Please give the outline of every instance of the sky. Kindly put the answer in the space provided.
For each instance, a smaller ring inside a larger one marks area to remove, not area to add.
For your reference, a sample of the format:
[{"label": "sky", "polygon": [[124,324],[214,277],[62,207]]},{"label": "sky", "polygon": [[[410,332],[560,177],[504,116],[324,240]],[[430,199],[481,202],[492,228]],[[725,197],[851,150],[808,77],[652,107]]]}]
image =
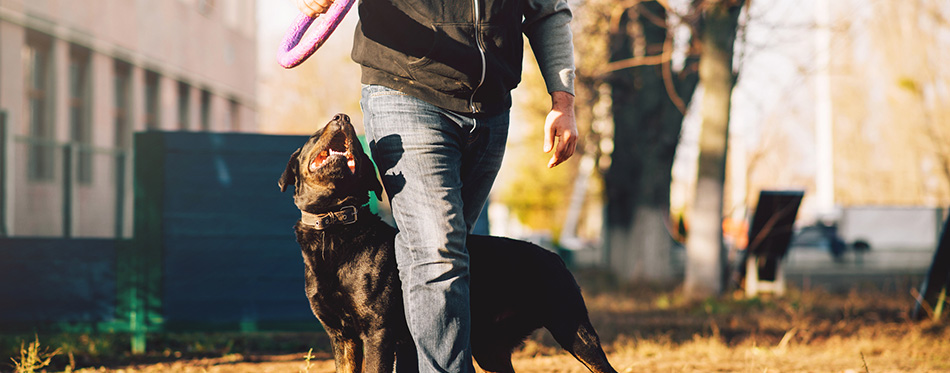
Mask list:
[{"label": "sky", "polygon": [[258,32],[258,69],[262,72],[272,69],[272,66],[276,64],[276,51],[281,38],[296,16],[298,12],[292,0],[257,0]]},{"label": "sky", "polygon": [[[751,7],[741,16],[741,22],[747,22],[744,46],[736,50],[735,67],[741,69],[738,83],[733,92],[730,122],[730,155],[739,167],[734,167],[730,171],[745,170],[746,152],[752,152],[759,143],[763,124],[776,112],[801,116],[802,126],[791,126],[787,129],[798,145],[804,148],[814,148],[814,137],[810,125],[815,122],[811,110],[814,94],[811,77],[814,69],[815,44],[812,32],[816,0],[762,0],[751,2]],[[702,86],[695,94],[684,123],[681,140],[673,170],[674,182],[672,188],[671,203],[673,210],[684,209],[690,202],[697,172],[698,142],[701,131],[701,121],[698,110],[702,103]],[[806,173],[814,172],[814,151],[806,151],[807,157],[789,160],[788,166]],[[724,191],[735,200],[745,200],[744,188]],[[731,177],[745,178],[742,172],[732,172]],[[801,188],[805,186],[789,185],[790,189]],[[735,183],[738,188],[745,183]]]}]

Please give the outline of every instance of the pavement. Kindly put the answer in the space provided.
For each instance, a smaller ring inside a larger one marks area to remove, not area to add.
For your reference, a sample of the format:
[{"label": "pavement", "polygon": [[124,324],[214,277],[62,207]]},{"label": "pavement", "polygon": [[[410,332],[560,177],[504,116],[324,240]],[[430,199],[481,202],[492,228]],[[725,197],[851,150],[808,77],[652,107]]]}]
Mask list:
[{"label": "pavement", "polygon": [[906,293],[911,298],[912,289],[919,288],[920,284],[930,267],[933,257],[933,250],[873,250],[863,253],[847,252],[836,262],[829,252],[820,248],[806,247],[792,247],[784,261],[786,280],[793,285],[805,289],[820,287],[833,292],[843,292],[864,288],[871,288],[887,292]]}]

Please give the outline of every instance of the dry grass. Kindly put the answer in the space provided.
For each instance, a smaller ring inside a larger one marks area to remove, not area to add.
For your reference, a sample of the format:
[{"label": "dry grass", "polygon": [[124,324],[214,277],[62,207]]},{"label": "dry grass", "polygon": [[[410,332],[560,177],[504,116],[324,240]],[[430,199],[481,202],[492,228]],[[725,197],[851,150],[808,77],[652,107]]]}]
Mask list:
[{"label": "dry grass", "polygon": [[[899,294],[868,290],[856,291],[846,294],[833,294],[821,291],[791,292],[783,298],[724,299],[701,302],[686,302],[674,291],[658,291],[637,287],[586,294],[592,319],[600,335],[611,362],[621,372],[927,372],[950,371],[950,330],[944,322],[911,322],[906,315],[912,301],[910,293]],[[333,363],[326,346],[314,345],[316,353],[308,355],[305,350],[263,355],[249,351],[227,354],[220,357],[174,358],[175,352],[163,362],[81,370],[88,372],[289,372],[325,373],[333,371]],[[546,332],[537,332],[515,355],[515,367],[520,372],[587,372],[584,367],[558,347]]]},{"label": "dry grass", "polygon": [[38,336],[34,336],[35,340],[27,346],[22,342],[19,352],[19,359],[11,358],[14,364],[13,366],[16,373],[32,373],[45,368],[51,364],[53,358],[61,352],[58,348],[50,353],[49,348],[41,348]]},{"label": "dry grass", "polygon": [[[633,296],[602,294],[588,296],[591,316],[603,340],[611,363],[621,372],[923,372],[950,371],[950,332],[944,323],[912,322],[905,315],[912,301],[910,295],[888,294],[873,291],[853,292],[844,295],[813,291],[803,293],[794,291],[782,298],[733,299],[690,303],[676,298],[676,293],[637,294]],[[554,348],[549,336],[538,333],[517,356],[516,368],[520,372],[587,372],[572,357]]]},{"label": "dry grass", "polygon": [[[761,344],[752,339],[730,346],[714,336],[696,336],[688,341],[674,342],[667,338],[648,340],[621,337],[609,347],[609,359],[620,372],[871,372],[930,372],[950,370],[950,334],[944,329],[937,333],[922,327],[905,328],[894,326],[864,331],[848,337],[833,337],[809,343],[791,342],[785,345]],[[518,372],[586,372],[585,368],[574,362],[571,356],[561,353],[555,355],[521,356],[515,361]]]}]

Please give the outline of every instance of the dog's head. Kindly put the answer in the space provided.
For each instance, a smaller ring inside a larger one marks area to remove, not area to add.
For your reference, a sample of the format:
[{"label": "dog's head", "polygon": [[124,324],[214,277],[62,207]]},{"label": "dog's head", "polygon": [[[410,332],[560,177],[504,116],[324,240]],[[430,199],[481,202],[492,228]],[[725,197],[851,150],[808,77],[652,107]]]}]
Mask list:
[{"label": "dog's head", "polygon": [[278,182],[281,192],[285,191],[288,185],[295,185],[294,198],[295,203],[300,210],[312,213],[317,213],[347,205],[359,206],[369,202],[368,192],[373,190],[380,199],[382,188],[377,178],[375,167],[363,150],[349,117],[344,114],[337,114],[325,127],[313,134],[305,144],[291,155],[286,168]]}]

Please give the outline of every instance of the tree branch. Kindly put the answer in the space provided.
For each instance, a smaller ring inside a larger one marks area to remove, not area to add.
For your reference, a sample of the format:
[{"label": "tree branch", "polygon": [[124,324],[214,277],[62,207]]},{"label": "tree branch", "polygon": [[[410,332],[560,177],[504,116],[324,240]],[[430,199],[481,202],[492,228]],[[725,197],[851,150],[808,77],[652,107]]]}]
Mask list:
[{"label": "tree branch", "polygon": [[598,73],[598,75],[605,75],[612,72],[629,68],[651,65],[659,65],[671,61],[672,56],[665,51],[661,55],[642,56],[611,62],[605,65]]},{"label": "tree branch", "polygon": [[[672,73],[672,63],[662,63],[662,76],[667,93],[670,99],[680,112],[685,115],[686,107],[685,103],[679,95],[675,88]],[[664,44],[664,50],[663,55],[672,56],[673,42],[673,37],[672,33],[668,33],[667,38]]]}]

